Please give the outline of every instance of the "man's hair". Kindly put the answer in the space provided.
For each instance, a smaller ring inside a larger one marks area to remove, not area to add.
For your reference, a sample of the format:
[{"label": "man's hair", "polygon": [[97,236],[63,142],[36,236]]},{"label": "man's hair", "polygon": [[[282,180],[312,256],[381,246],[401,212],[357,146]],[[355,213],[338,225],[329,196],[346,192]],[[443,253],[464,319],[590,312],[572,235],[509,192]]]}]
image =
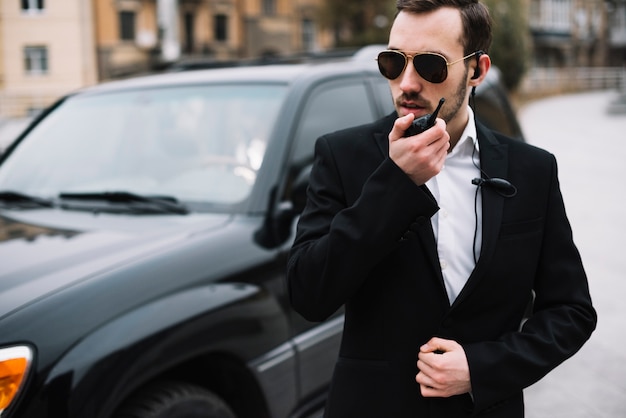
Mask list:
[{"label": "man's hair", "polygon": [[492,19],[486,6],[477,0],[397,0],[397,9],[398,13],[402,11],[410,13],[424,13],[434,11],[440,8],[445,7],[455,8],[460,10],[464,28],[463,39],[460,40],[464,48],[465,55],[481,50],[488,54],[492,39]]}]

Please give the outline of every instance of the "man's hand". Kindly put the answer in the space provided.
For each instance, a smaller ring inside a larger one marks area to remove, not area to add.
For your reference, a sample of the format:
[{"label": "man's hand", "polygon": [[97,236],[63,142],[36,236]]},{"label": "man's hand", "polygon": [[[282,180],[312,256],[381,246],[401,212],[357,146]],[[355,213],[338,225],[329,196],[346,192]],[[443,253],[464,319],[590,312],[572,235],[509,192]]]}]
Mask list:
[{"label": "man's hand", "polygon": [[450,137],[447,131],[445,122],[441,119],[437,119],[433,127],[420,134],[410,137],[403,137],[405,131],[412,123],[414,116],[410,114],[404,117],[397,119],[392,130],[389,135],[389,156],[416,184],[421,186],[440,172],[443,167],[450,144]]},{"label": "man's hand", "polygon": [[420,385],[421,392],[424,397],[448,397],[471,392],[471,383],[468,363],[463,347],[455,341],[434,337],[420,348],[420,352],[418,356],[417,368],[421,371],[416,375],[416,380]]}]

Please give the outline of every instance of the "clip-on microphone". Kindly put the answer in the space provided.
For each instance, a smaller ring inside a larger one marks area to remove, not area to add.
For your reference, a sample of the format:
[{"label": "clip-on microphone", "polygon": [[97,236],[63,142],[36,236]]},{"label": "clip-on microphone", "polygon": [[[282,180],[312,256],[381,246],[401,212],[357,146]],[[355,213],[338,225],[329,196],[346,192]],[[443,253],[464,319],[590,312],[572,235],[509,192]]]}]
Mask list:
[{"label": "clip-on microphone", "polygon": [[511,183],[507,180],[500,178],[474,178],[471,183],[480,187],[487,186],[494,189],[497,193],[504,197],[508,198],[513,197],[517,194],[517,188]]},{"label": "clip-on microphone", "polygon": [[[485,186],[492,188],[497,193],[503,197],[508,198],[514,197],[517,193],[517,189],[510,181],[500,178],[488,178],[476,178],[472,179],[472,184],[478,186],[476,191],[474,208],[476,219],[474,235],[474,262],[477,263],[478,259],[476,255],[476,241],[478,225],[478,215],[476,201],[478,198],[478,189]],[[481,169],[481,174],[487,176]]]}]

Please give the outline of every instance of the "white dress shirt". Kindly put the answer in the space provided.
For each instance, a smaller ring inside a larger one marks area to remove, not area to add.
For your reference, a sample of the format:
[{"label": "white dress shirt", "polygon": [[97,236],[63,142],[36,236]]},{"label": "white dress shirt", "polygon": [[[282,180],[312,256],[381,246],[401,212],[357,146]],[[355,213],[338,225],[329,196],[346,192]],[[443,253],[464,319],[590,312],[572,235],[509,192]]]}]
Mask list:
[{"label": "white dress shirt", "polygon": [[469,107],[469,121],[458,143],[447,156],[444,167],[438,175],[427,182],[427,186],[437,200],[440,210],[431,219],[437,245],[440,265],[449,299],[451,305],[463,288],[475,266],[475,261],[479,257],[482,240],[482,208],[480,190],[471,180],[480,176],[479,152],[474,114]]}]

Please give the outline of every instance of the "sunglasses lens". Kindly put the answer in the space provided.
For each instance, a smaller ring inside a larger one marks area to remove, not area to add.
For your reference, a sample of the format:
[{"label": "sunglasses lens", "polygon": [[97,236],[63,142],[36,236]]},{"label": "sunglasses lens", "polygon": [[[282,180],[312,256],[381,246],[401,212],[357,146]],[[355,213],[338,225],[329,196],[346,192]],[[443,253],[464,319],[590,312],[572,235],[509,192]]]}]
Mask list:
[{"label": "sunglasses lens", "polygon": [[433,54],[421,54],[415,56],[413,59],[413,63],[416,70],[422,78],[432,83],[442,83],[447,77],[447,65],[444,58]]},{"label": "sunglasses lens", "polygon": [[406,59],[404,55],[398,52],[388,51],[382,51],[378,56],[378,62],[379,70],[383,76],[391,80],[393,80],[400,76],[404,70],[406,61]]}]

